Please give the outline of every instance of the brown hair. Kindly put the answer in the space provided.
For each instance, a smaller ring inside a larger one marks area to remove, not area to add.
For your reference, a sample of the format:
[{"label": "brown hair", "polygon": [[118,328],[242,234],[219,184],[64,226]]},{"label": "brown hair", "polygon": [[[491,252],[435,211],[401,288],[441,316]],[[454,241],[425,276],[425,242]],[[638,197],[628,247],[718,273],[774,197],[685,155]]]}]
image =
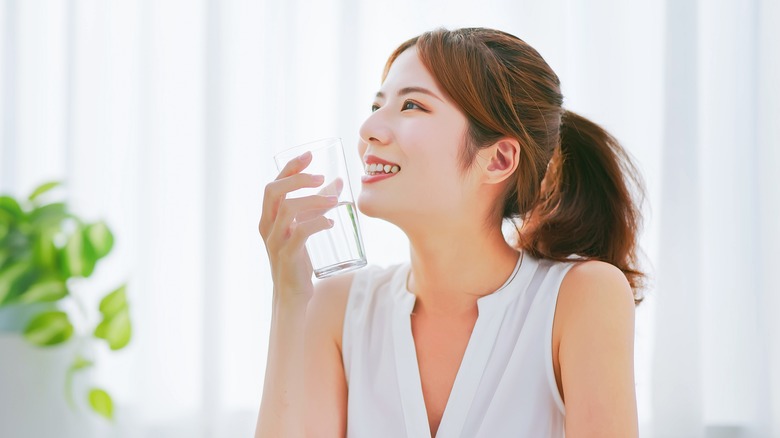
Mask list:
[{"label": "brown hair", "polygon": [[517,37],[501,31],[482,28],[465,28],[454,30],[438,29],[424,33],[401,44],[388,59],[382,79],[383,83],[393,62],[406,49],[416,46],[420,59],[444,91],[468,118],[467,136],[460,154],[461,172],[469,169],[479,151],[506,137],[515,138],[520,144],[520,164],[506,185],[503,200],[489,219],[490,223],[519,219],[523,221],[523,229],[518,231],[518,247],[537,257],[565,261],[572,255],[613,264],[625,274],[634,292],[636,305],[643,300],[638,291],[642,288],[644,275],[637,267],[637,243],[641,214],[632,197],[644,198],[643,183],[627,153],[611,135],[598,125],[575,113],[562,108],[563,98],[558,77],[535,49]]}]

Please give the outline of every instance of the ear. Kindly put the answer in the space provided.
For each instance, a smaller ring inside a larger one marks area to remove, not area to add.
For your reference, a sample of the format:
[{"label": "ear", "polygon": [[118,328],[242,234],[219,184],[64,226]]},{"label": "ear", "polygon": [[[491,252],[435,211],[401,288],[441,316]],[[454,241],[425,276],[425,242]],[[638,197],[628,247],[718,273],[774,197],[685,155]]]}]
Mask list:
[{"label": "ear", "polygon": [[500,183],[511,176],[517,168],[519,164],[519,154],[520,146],[517,140],[510,138],[503,138],[487,148],[481,150],[478,154],[482,156],[479,161],[482,165],[483,175],[486,183],[495,184]]}]

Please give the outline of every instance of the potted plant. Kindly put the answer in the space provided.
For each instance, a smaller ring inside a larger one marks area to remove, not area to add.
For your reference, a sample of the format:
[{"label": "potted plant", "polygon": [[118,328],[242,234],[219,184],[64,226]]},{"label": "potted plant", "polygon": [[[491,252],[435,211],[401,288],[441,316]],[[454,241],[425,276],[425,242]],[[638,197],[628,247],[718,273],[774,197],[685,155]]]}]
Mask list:
[{"label": "potted plant", "polygon": [[[77,374],[95,365],[87,353],[95,342],[106,342],[111,351],[122,349],[130,342],[132,330],[124,284],[107,293],[102,299],[90,325],[90,313],[72,286],[75,279],[91,277],[97,262],[107,256],[113,247],[114,237],[104,221],[88,223],[68,210],[65,202],[42,202],[60,182],[49,182],[38,187],[25,199],[18,200],[8,195],[0,196],[0,331],[16,333],[34,348],[51,349],[68,345],[71,356],[69,366],[63,366],[65,398],[72,408],[76,406],[73,390],[73,378]],[[108,392],[101,388],[92,387],[82,396],[94,412],[108,419],[113,419],[113,402]],[[13,359],[3,358],[0,362]]]}]

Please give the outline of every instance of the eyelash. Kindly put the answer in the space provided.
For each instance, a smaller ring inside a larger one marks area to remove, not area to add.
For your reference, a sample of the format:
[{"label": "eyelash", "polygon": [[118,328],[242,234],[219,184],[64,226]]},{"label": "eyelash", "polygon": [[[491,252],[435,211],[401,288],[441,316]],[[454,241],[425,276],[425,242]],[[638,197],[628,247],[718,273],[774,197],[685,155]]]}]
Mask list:
[{"label": "eyelash", "polygon": [[[420,105],[415,102],[410,100],[405,100],[402,106],[402,112],[408,104],[415,106],[419,109],[423,111],[425,111]],[[371,110],[373,112],[377,111],[380,107],[376,104],[372,105]]]}]

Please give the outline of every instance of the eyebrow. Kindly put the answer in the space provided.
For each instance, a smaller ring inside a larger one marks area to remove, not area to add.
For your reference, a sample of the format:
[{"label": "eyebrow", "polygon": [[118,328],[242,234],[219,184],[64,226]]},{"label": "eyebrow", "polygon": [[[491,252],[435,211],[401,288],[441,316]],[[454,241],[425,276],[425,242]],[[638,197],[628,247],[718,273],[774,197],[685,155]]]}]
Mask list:
[{"label": "eyebrow", "polygon": [[[397,94],[398,97],[415,92],[425,94],[433,97],[443,102],[441,98],[431,91],[425,88],[414,86],[410,87],[406,87],[401,89]],[[377,92],[376,97],[381,98],[385,97],[384,93],[381,92]]]}]

